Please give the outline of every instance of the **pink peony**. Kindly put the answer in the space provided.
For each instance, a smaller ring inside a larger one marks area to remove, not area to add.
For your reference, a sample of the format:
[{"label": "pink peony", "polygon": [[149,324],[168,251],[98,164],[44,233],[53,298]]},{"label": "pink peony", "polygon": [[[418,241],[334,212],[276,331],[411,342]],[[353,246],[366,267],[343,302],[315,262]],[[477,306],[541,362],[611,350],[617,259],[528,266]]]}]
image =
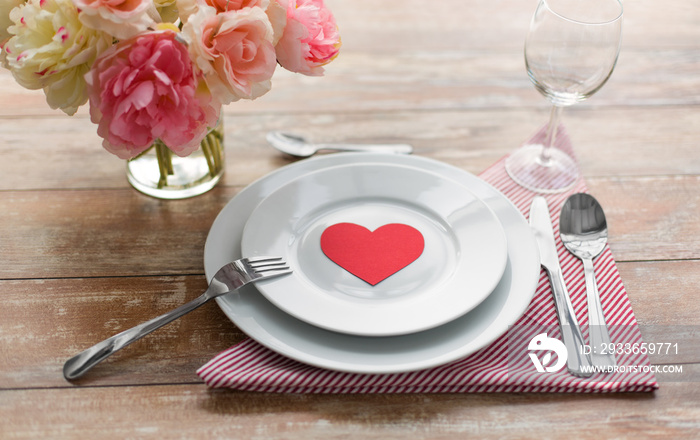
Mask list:
[{"label": "pink peony", "polygon": [[271,78],[277,65],[274,47],[272,43],[273,33],[272,27],[264,10],[259,7],[251,7],[219,13],[211,6],[201,6],[195,15],[190,16],[183,28],[183,34],[188,41],[192,58],[203,73],[211,91],[224,104],[241,99],[255,99],[271,89]]},{"label": "pink peony", "polygon": [[97,59],[86,77],[90,102],[91,120],[98,125],[97,133],[104,139],[103,145],[107,150],[123,159],[131,158],[146,150],[158,137],[177,155],[186,156],[198,148],[209,127],[215,125],[218,120],[221,104],[213,100],[203,81],[193,70],[186,46],[178,40],[174,31],[147,32],[114,45]]},{"label": "pink peony", "polygon": [[88,27],[106,32],[119,39],[129,38],[154,26],[160,19],[153,0],[72,0],[80,12],[80,20]]},{"label": "pink peony", "polygon": [[276,47],[277,59],[281,66],[290,71],[315,76],[322,75],[324,71],[323,66],[332,61],[338,54],[341,44],[339,32],[334,18],[330,10],[324,4],[323,0],[274,0],[287,9],[287,23]]}]

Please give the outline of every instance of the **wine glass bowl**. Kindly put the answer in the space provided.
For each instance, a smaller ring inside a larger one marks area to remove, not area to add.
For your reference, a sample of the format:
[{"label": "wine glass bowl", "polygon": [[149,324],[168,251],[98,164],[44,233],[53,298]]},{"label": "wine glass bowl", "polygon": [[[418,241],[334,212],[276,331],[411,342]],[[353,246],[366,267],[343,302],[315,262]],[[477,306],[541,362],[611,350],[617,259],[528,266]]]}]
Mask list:
[{"label": "wine glass bowl", "polygon": [[622,6],[619,0],[541,0],[532,18],[525,43],[525,62],[527,73],[535,88],[553,104],[545,144],[526,145],[510,155],[506,162],[506,169],[511,177],[522,186],[540,192],[560,192],[571,188],[578,179],[578,169],[574,161],[565,153],[553,147],[556,136],[562,109],[587,99],[601,88],[611,76],[618,59],[621,38]]},{"label": "wine glass bowl", "polygon": [[580,1],[545,0],[541,2],[533,17],[533,21],[525,43],[525,60],[527,72],[536,89],[556,105],[569,106],[586,99],[602,87],[611,75],[618,58],[621,22],[619,19],[622,8],[609,8],[609,5],[616,5],[616,1],[602,1],[599,8],[586,6],[583,10],[576,8],[589,3]]}]

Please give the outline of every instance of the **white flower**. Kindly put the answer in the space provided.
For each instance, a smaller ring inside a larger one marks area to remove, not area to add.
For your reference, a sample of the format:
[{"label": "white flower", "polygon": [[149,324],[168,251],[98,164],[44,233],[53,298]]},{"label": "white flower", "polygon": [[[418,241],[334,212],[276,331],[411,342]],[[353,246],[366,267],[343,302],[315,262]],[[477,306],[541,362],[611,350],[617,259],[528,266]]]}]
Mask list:
[{"label": "white flower", "polygon": [[97,56],[112,44],[112,37],[107,34],[85,27],[78,18],[78,11],[71,0],[29,0],[28,2],[13,9],[9,17],[15,24],[9,27],[9,32],[13,35],[5,46],[7,64],[17,82],[28,89],[43,89],[51,108],[59,108],[69,115],[74,114],[79,106],[87,102],[86,84],[83,77]]},{"label": "white flower", "polygon": [[173,23],[179,18],[176,0],[154,0],[154,4],[163,22],[168,22]]},{"label": "white flower", "polygon": [[12,36],[8,32],[8,27],[12,25],[12,22],[9,17],[11,10],[17,6],[24,2],[24,0],[0,0],[0,47]]},{"label": "white flower", "polygon": [[180,20],[184,23],[186,23],[189,17],[195,14],[199,9],[200,5],[207,5],[202,1],[202,4],[196,0],[176,0],[176,8],[177,8]]}]

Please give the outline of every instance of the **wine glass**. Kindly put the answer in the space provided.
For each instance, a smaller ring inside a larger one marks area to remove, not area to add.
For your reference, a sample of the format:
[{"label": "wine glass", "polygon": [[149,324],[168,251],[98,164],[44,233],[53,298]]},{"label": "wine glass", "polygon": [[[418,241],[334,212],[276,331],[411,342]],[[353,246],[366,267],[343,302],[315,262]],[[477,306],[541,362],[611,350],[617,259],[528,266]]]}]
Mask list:
[{"label": "wine glass", "polygon": [[600,89],[610,77],[617,62],[620,47],[623,9],[620,0],[540,0],[531,21],[525,44],[525,61],[528,74],[536,89],[553,104],[544,144],[531,144],[523,146],[511,154],[506,161],[505,167],[511,178],[522,186],[538,192],[551,193],[562,192],[573,187],[579,176],[578,168],[574,160],[564,152],[554,147],[562,109],[584,100]]}]

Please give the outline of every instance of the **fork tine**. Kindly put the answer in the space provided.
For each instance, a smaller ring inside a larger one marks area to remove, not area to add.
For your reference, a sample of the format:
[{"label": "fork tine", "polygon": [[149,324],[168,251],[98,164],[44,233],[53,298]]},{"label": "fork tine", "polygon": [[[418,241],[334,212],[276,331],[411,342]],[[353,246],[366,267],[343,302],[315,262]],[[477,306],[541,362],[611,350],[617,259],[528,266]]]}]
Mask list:
[{"label": "fork tine", "polygon": [[268,262],[279,261],[283,261],[282,257],[264,256],[259,256],[255,257],[251,257],[243,258],[242,261],[252,264]]},{"label": "fork tine", "polygon": [[278,269],[271,269],[259,271],[256,271],[255,274],[256,276],[265,278],[276,277],[276,276],[289,274],[293,272],[291,268],[287,267],[286,268]]},{"label": "fork tine", "polygon": [[263,273],[278,270],[289,270],[290,268],[286,263],[282,263],[280,264],[270,265],[260,266],[254,267],[252,268],[255,273]]},{"label": "fork tine", "polygon": [[282,257],[252,257],[246,259],[246,264],[255,275],[269,277],[291,273],[291,269]]},{"label": "fork tine", "polygon": [[266,259],[252,262],[248,262],[248,266],[253,269],[284,266],[287,264],[281,257],[278,257],[273,259],[271,258]]},{"label": "fork tine", "polygon": [[282,265],[282,266],[269,267],[255,268],[253,270],[254,273],[259,274],[266,274],[277,271],[288,271],[292,269],[290,267],[286,265]]},{"label": "fork tine", "polygon": [[282,264],[282,265],[286,264],[285,260],[281,259],[277,260],[268,260],[251,263],[250,264],[251,266],[256,267],[265,266],[278,265]]}]

